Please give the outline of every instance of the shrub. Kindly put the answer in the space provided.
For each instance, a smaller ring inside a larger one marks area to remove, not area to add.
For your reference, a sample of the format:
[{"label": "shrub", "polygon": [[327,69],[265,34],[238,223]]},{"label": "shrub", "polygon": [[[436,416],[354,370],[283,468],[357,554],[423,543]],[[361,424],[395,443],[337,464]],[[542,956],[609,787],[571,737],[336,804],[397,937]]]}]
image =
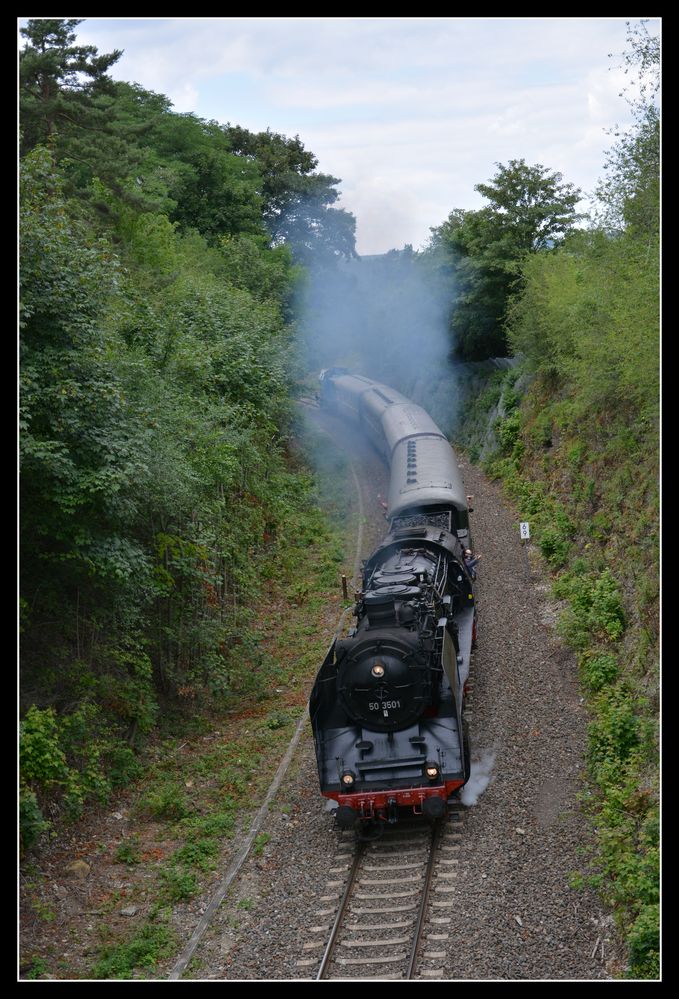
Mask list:
[{"label": "shrub", "polygon": [[174,934],[170,927],[163,923],[147,923],[134,936],[130,941],[114,945],[105,949],[102,957],[93,969],[92,976],[96,979],[131,979],[136,969],[151,970],[157,965],[158,961],[170,955],[175,947]]},{"label": "shrub", "polygon": [[543,529],[539,542],[540,552],[549,564],[556,568],[564,565],[566,561],[571,547],[571,543],[569,539],[563,535],[559,528],[555,527],[552,527]]},{"label": "shrub", "polygon": [[192,872],[173,867],[169,867],[161,872],[162,896],[168,902],[187,901],[196,894],[198,887],[196,876]]},{"label": "shrub", "polygon": [[519,439],[519,435],[521,424],[521,416],[519,411],[515,410],[507,417],[496,422],[495,428],[503,453],[509,453],[513,451]]},{"label": "shrub", "polygon": [[593,771],[602,779],[607,772],[607,767],[612,766],[613,770],[626,760],[639,741],[639,729],[630,692],[623,684],[598,694],[596,705],[596,718],[590,725],[588,755]]},{"label": "shrub", "polygon": [[625,625],[625,615],[617,583],[609,570],[605,569],[593,584],[591,600],[590,619],[594,631],[600,637],[609,638],[615,641],[622,636]]},{"label": "shrub", "polygon": [[184,793],[179,790],[176,784],[169,782],[161,785],[147,794],[140,803],[140,809],[151,817],[157,819],[182,819],[189,815],[190,809]]},{"label": "shrub", "polygon": [[21,846],[22,852],[33,846],[42,834],[48,830],[49,824],[44,818],[36,797],[35,793],[23,785],[20,790],[20,820],[19,825]]},{"label": "shrub", "polygon": [[581,668],[581,674],[586,685],[593,692],[598,692],[604,687],[614,682],[619,674],[619,666],[617,657],[611,653],[605,653],[586,652],[581,658],[580,664]]},{"label": "shrub", "polygon": [[134,836],[120,843],[116,851],[115,858],[119,863],[123,863],[127,865],[135,865],[141,862],[141,848],[138,836]]},{"label": "shrub", "polygon": [[625,625],[625,615],[617,584],[609,569],[605,569],[596,577],[575,571],[561,577],[554,585],[554,592],[557,597],[566,598],[570,605],[561,617],[557,627],[560,633],[572,648],[584,650],[594,639],[616,641],[622,637]]},{"label": "shrub", "polygon": [[660,974],[659,944],[659,902],[643,906],[627,938],[629,950],[629,977],[648,979],[658,978]]}]

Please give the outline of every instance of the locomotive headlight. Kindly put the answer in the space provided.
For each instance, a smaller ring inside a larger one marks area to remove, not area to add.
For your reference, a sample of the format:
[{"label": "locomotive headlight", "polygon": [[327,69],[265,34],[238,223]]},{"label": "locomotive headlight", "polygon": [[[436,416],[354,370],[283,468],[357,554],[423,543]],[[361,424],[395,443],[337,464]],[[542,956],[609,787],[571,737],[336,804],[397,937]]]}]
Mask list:
[{"label": "locomotive headlight", "polygon": [[375,663],[371,669],[371,673],[374,677],[378,678],[382,678],[385,674],[385,670],[384,666],[380,663]]},{"label": "locomotive headlight", "polygon": [[354,786],[355,780],[355,775],[349,771],[345,771],[341,776],[341,783],[345,788],[349,789]]},{"label": "locomotive headlight", "polygon": [[425,773],[427,778],[431,781],[438,780],[440,772],[438,765],[434,763],[427,763],[425,767]]}]

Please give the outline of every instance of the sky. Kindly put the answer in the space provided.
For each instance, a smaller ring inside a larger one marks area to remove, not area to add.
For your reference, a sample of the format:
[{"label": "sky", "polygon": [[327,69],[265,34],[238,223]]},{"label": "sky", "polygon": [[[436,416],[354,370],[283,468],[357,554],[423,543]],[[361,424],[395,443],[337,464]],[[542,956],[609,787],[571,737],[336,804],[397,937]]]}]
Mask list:
[{"label": "sky", "polygon": [[[357,221],[357,251],[362,255],[382,253],[409,244],[420,250],[453,209],[478,209],[486,202],[473,186],[491,180],[498,164],[519,158],[560,173],[586,196],[578,210],[588,210],[590,196],[604,172],[605,150],[615,140],[607,130],[630,123],[629,106],[620,94],[629,81],[622,68],[622,54],[627,48],[626,20],[639,23],[632,17],[512,18],[259,17],[252,18],[86,18],[77,30],[77,44],[94,44],[101,53],[123,48],[124,53],[109,75],[169,96],[175,110],[257,131],[268,129],[299,139],[318,158],[318,170],[341,179],[339,207],[352,211]],[[659,33],[659,18],[649,18],[649,31]]]}]

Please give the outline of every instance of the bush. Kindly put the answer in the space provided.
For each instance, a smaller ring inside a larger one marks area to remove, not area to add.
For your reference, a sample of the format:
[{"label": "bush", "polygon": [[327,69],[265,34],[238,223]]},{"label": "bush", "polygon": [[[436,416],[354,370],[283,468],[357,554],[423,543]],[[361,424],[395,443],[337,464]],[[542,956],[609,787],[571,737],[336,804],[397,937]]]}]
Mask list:
[{"label": "bush", "polygon": [[60,805],[67,818],[76,819],[81,815],[84,805],[90,800],[106,801],[115,785],[124,783],[140,772],[140,765],[130,747],[117,735],[99,707],[86,701],[70,714],[58,716],[53,707],[41,709],[34,705],[30,707],[20,725],[20,768],[24,802],[21,812],[22,839],[27,845],[34,842],[40,822],[37,812],[40,800],[53,800]]},{"label": "bush", "polygon": [[140,803],[140,810],[155,819],[181,819],[187,817],[190,813],[190,808],[186,800],[185,794],[179,790],[176,784],[169,782],[160,786],[146,795]]},{"label": "bush", "polygon": [[495,428],[503,453],[511,453],[514,449],[518,442],[521,425],[521,416],[519,411],[515,410],[507,417],[496,422]]},{"label": "bush", "polygon": [[548,563],[554,567],[560,567],[565,564],[570,550],[571,544],[568,538],[564,537],[558,528],[547,528],[542,531],[539,541],[539,545],[541,553]]},{"label": "bush", "polygon": [[630,692],[623,684],[598,694],[596,705],[596,718],[589,726],[589,742],[588,755],[593,772],[599,775],[600,781],[609,766],[616,768],[627,759],[639,741],[639,729]]},{"label": "bush", "polygon": [[41,710],[31,705],[20,725],[20,762],[22,779],[27,783],[34,783],[45,789],[54,784],[64,784],[68,779],[70,773],[65,754],[60,744],[60,729],[55,710],[51,708]]},{"label": "bush", "polygon": [[136,969],[153,970],[159,961],[171,954],[175,946],[174,932],[166,923],[147,923],[134,936],[130,941],[106,948],[101,959],[94,967],[92,975],[95,979],[131,979]]},{"label": "bush", "polygon": [[586,685],[593,692],[598,692],[604,687],[613,683],[617,678],[619,674],[618,658],[613,653],[599,653],[588,651],[580,659],[581,674]]},{"label": "bush", "polygon": [[555,596],[568,599],[570,605],[559,620],[558,629],[567,642],[574,648],[583,650],[594,640],[616,641],[621,638],[625,627],[625,614],[617,584],[609,569],[605,569],[597,577],[572,572],[560,578],[554,585]]},{"label": "bush", "polygon": [[20,790],[20,797],[19,820],[21,848],[22,852],[32,847],[38,841],[39,837],[49,829],[49,824],[44,818],[36,797],[35,793],[23,785]]},{"label": "bush", "polygon": [[195,873],[174,867],[169,867],[161,872],[162,896],[168,902],[188,901],[197,893],[198,885]]},{"label": "bush", "polygon": [[643,907],[633,926],[627,938],[629,950],[629,977],[648,979],[654,979],[660,977],[659,903],[654,903]]}]

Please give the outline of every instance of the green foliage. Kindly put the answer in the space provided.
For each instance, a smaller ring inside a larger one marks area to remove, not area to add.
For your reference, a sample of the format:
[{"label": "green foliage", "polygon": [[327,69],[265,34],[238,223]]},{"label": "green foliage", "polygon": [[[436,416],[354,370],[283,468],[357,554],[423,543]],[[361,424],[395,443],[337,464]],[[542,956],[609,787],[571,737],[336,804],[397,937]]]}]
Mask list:
[{"label": "green foliage", "polygon": [[235,287],[246,291],[259,301],[276,300],[286,303],[291,295],[290,280],[299,277],[299,270],[293,270],[291,251],[285,244],[277,246],[268,253],[262,252],[265,242],[263,238],[241,233],[235,236],[222,237],[219,244],[229,282]]},{"label": "green foliage", "polygon": [[270,839],[270,834],[266,833],[259,833],[255,839],[253,850],[253,854],[257,856],[262,853],[267,843]]},{"label": "green foliage", "polygon": [[453,210],[444,224],[434,230],[429,253],[449,265],[455,286],[451,325],[456,354],[464,360],[478,360],[508,353],[504,323],[508,306],[520,287],[519,279],[521,264],[526,258],[543,252],[572,228],[581,217],[574,212],[581,193],[570,184],[564,183],[561,173],[550,173],[543,165],[528,166],[524,160],[512,160],[507,165],[497,164],[498,172],[489,183],[474,187],[491,203],[478,211]]},{"label": "green foliage", "polygon": [[213,244],[225,234],[251,233],[257,235],[264,234],[262,215],[261,178],[257,163],[234,155],[226,131],[215,122],[206,122],[191,115],[164,114],[149,137],[164,167],[168,182],[168,195],[174,204],[169,217],[183,229],[195,228]]},{"label": "green foliage", "polygon": [[600,182],[596,194],[603,206],[601,221],[609,227],[628,228],[638,237],[645,238],[650,234],[657,234],[659,228],[660,186],[660,112],[658,96],[660,85],[660,36],[648,31],[646,20],[634,25],[627,23],[628,49],[623,55],[624,73],[631,76],[634,89],[626,87],[623,93],[632,112],[634,128],[612,130],[618,140],[608,152],[605,167],[608,176]]},{"label": "green foliage", "polygon": [[555,567],[564,565],[570,550],[571,544],[569,539],[562,534],[558,527],[546,528],[541,534],[539,541],[539,545],[541,553],[548,563]]},{"label": "green foliage", "polygon": [[589,737],[589,763],[596,778],[600,780],[610,766],[617,767],[627,759],[639,742],[638,722],[630,696],[630,691],[620,684],[599,693],[596,706],[598,718],[590,724]]},{"label": "green foliage", "polygon": [[266,724],[269,729],[274,730],[285,727],[285,725],[289,723],[290,720],[284,711],[276,711],[267,718]]},{"label": "green foliage", "polygon": [[107,670],[96,683],[96,693],[101,703],[120,720],[133,727],[134,731],[147,732],[151,730],[154,724],[159,710],[154,690],[152,664],[148,655],[137,648],[109,649],[106,661]]},{"label": "green foliage", "polygon": [[58,715],[54,708],[39,709],[34,705],[28,709],[20,726],[21,810],[21,837],[25,847],[35,844],[38,835],[46,829],[39,802],[50,800],[58,802],[66,815],[74,819],[81,815],[85,804],[93,800],[105,802],[116,785],[124,783],[139,773],[139,764],[129,747],[123,745],[100,706],[85,701],[70,713]]},{"label": "green foliage", "polygon": [[148,922],[128,941],[111,945],[105,948],[100,959],[93,968],[92,975],[94,979],[133,979],[137,970],[153,971],[161,960],[171,954],[175,946],[175,933],[164,921]]},{"label": "green foliage", "polygon": [[[197,231],[214,247],[225,237],[252,239],[260,246],[245,264],[250,271],[267,271],[265,284],[278,283],[278,292],[284,291],[276,263],[264,264],[269,242],[289,245],[297,259],[354,255],[355,221],[351,213],[332,207],[339,197],[336,178],[315,172],[317,158],[304,148],[298,137],[291,139],[269,131],[255,134],[237,126],[225,126],[190,115],[173,113],[168,99],[131,83],[114,83],[105,72],[123,53],[98,54],[93,46],[75,46],[75,31],[82,19],[32,19],[22,31],[27,41],[20,61],[20,100],[23,152],[49,141],[69,187],[96,212],[99,225],[124,229],[132,217],[140,214],[140,232],[149,222],[143,215],[160,216],[183,232]],[[152,260],[140,244],[138,248],[148,263]],[[255,294],[269,298],[269,291],[257,289]]]},{"label": "green foliage", "polygon": [[569,607],[564,613],[559,623],[559,631],[572,647],[583,650],[593,639],[617,641],[623,634],[626,617],[617,583],[610,571],[606,569],[596,576],[579,573],[564,574],[554,585],[555,596],[569,600]]},{"label": "green foliage", "polygon": [[609,652],[599,652],[589,649],[580,658],[581,674],[586,685],[593,692],[598,692],[615,681],[619,675],[619,665],[617,656]]},{"label": "green foliage", "polygon": [[49,830],[49,824],[45,819],[39,806],[36,793],[25,786],[21,786],[20,791],[19,814],[19,824],[21,848],[22,852],[29,849],[35,845],[41,836]]},{"label": "green foliage", "polygon": [[274,245],[287,244],[297,261],[304,263],[333,262],[339,257],[350,258],[355,256],[355,219],[348,211],[332,207],[340,197],[335,187],[340,181],[332,176],[315,173],[317,158],[304,148],[298,136],[292,139],[270,131],[252,133],[239,126],[227,126],[225,133],[231,147],[241,161],[254,159],[262,176],[263,216]]},{"label": "green foliage", "polygon": [[27,969],[22,975],[23,978],[27,980],[35,980],[39,979],[44,975],[48,975],[48,966],[46,960],[39,956],[30,957],[30,963]]},{"label": "green foliage", "polygon": [[522,160],[511,160],[507,166],[497,164],[498,172],[489,184],[477,184],[474,188],[490,201],[490,209],[485,209],[487,220],[497,231],[494,243],[490,243],[483,234],[481,240],[485,253],[498,253],[503,267],[513,268],[505,249],[499,250],[499,244],[513,243],[512,259],[516,260],[522,254],[545,248],[553,241],[568,232],[581,217],[574,212],[581,193],[572,184],[564,183],[561,173],[551,173],[541,164],[530,167]]},{"label": "green foliage", "polygon": [[141,862],[141,852],[140,843],[138,837],[134,836],[120,843],[116,851],[115,858],[117,862],[132,866]]},{"label": "green foliage", "polygon": [[174,783],[168,782],[157,787],[148,793],[141,802],[139,806],[140,810],[155,819],[182,819],[190,814],[190,808],[184,792],[179,790]]},{"label": "green foliage", "polygon": [[[127,202],[102,192],[118,216],[118,255],[66,198],[64,182],[50,154],[38,147],[22,164],[22,601],[24,684],[61,707],[83,697],[100,737],[75,749],[74,712],[62,726],[58,713],[44,720],[43,737],[58,747],[51,764],[62,769],[51,776],[27,770],[40,798],[55,793],[69,814],[78,814],[87,799],[106,796],[111,786],[130,777],[138,765],[129,744],[155,725],[160,693],[191,697],[203,691],[221,696],[265,694],[256,665],[263,660],[240,607],[258,591],[252,560],[271,550],[283,520],[309,504],[308,483],[286,470],[282,437],[289,414],[285,368],[288,334],[280,312],[292,271],[287,249],[270,250],[260,236],[238,232],[218,250],[196,233],[186,233],[162,211],[133,210]],[[31,714],[26,729],[37,746]]]},{"label": "green foliage", "polygon": [[629,978],[656,979],[660,978],[660,934],[659,930],[660,920],[659,902],[643,906],[627,937],[630,964],[629,973]]},{"label": "green foliage", "polygon": [[519,434],[521,423],[521,418],[519,412],[515,411],[505,418],[497,421],[495,429],[498,438],[503,451],[507,453],[513,452],[519,439]]},{"label": "green foliage", "polygon": [[95,47],[74,45],[76,28],[83,19],[58,19],[40,18],[29,20],[26,27],[20,30],[26,40],[20,59],[23,140],[27,150],[59,133],[93,127],[95,115],[93,108],[95,95],[111,91],[112,82],[105,71],[121,57],[122,51],[118,50],[106,55],[99,55]]},{"label": "green foliage", "polygon": [[219,854],[220,843],[215,838],[196,838],[182,847],[174,853],[172,859],[174,863],[190,867],[195,867],[201,870],[207,870],[214,867],[214,859]]},{"label": "green foliage", "polygon": [[[173,713],[198,717],[206,706],[256,710],[280,683],[294,689],[298,674],[318,658],[317,639],[309,636],[288,663],[275,660],[251,610],[263,587],[304,590],[299,565],[321,586],[335,585],[339,554],[318,510],[314,484],[307,472],[293,469],[287,442],[291,423],[292,299],[302,271],[292,260],[353,254],[354,219],[334,206],[336,179],[315,173],[316,160],[297,140],[248,133],[172,112],[168,98],[104,77],[116,57],[75,50],[76,21],[54,21],[39,43],[37,21],[22,59],[21,298],[21,622],[22,628],[21,849],[33,849],[51,828],[43,816],[77,819],[90,803],[106,801],[113,788],[139,777],[145,739]],[[137,821],[168,824],[178,849],[159,871],[153,910],[193,898],[261,778],[259,746],[284,740],[290,712],[265,705],[244,765],[224,752],[199,774],[207,789],[199,809],[187,783],[160,764],[133,812]],[[152,972],[176,945],[169,925],[155,917],[125,941],[109,941],[93,973],[96,978],[134,978]],[[132,866],[146,859],[138,836],[117,845],[116,861]],[[53,105],[42,102],[34,82],[50,62]]]},{"label": "green foliage", "polygon": [[20,758],[23,778],[27,783],[35,782],[41,785],[65,782],[69,772],[64,751],[60,745],[60,731],[54,708],[42,711],[32,706],[21,724],[20,733]]},{"label": "green foliage", "polygon": [[168,867],[161,872],[162,892],[161,896],[164,901],[169,903],[186,901],[194,897],[198,889],[198,885],[195,873],[174,867]]},{"label": "green foliage", "polygon": [[514,350],[521,353],[536,370],[574,385],[581,416],[600,408],[634,407],[639,416],[640,430],[657,415],[658,404],[658,241],[642,247],[630,234],[611,239],[597,233],[583,233],[569,238],[560,252],[532,257],[524,263],[525,288],[520,298],[514,300],[509,311],[509,338]]}]

